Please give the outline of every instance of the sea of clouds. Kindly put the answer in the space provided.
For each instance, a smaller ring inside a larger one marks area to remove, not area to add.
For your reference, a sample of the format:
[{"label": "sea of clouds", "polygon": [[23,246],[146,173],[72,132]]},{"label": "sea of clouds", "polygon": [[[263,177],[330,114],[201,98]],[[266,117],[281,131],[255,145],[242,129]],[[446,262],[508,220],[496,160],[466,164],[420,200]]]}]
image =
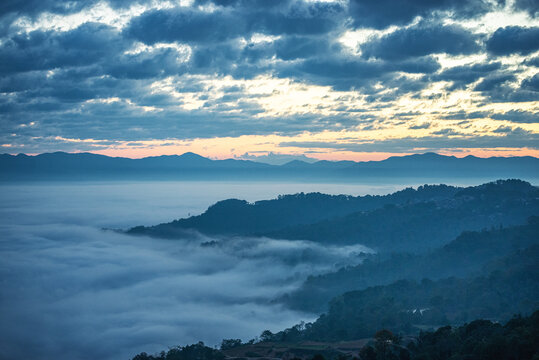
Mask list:
[{"label": "sea of clouds", "polygon": [[267,329],[277,332],[302,320],[311,321],[316,315],[287,310],[272,300],[298,286],[306,276],[361,262],[361,253],[370,250],[360,245],[345,247],[324,246],[304,241],[292,241],[261,238],[209,238],[196,233],[186,239],[168,240],[129,236],[102,228],[124,228],[140,224],[154,224],[201,211],[216,200],[243,194],[250,201],[286,192],[286,187],[243,187],[237,184],[213,184],[210,189],[205,184],[153,183],[50,183],[46,184],[5,184],[0,186],[0,281],[2,288],[0,295],[0,358],[79,359],[127,359],[142,351],[153,353],[175,345],[184,345],[202,340],[210,345],[218,345],[223,338],[251,339]]}]

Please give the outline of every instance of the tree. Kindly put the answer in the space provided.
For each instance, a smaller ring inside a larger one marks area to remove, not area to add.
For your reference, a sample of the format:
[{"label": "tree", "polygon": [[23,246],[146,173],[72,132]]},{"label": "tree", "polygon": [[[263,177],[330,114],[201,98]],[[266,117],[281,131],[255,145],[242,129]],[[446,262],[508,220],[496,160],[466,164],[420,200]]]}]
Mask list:
[{"label": "tree", "polygon": [[220,349],[222,350],[226,350],[234,348],[242,345],[242,340],[240,339],[223,339],[221,343]]},{"label": "tree", "polygon": [[261,333],[260,338],[260,340],[263,342],[271,341],[273,338],[274,334],[269,330],[265,330]]}]

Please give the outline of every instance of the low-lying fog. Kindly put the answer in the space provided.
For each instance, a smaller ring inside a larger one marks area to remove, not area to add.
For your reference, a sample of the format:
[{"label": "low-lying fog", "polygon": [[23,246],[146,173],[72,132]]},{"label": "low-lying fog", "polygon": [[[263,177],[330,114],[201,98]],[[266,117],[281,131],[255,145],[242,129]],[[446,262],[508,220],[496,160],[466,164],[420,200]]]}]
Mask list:
[{"label": "low-lying fog", "polygon": [[0,279],[2,286],[0,297],[0,358],[79,359],[127,359],[142,351],[152,353],[176,345],[184,345],[201,340],[214,346],[224,338],[251,339],[266,329],[277,331],[303,320],[312,321],[316,315],[294,312],[270,303],[271,299],[292,289],[309,274],[360,261],[360,252],[369,250],[361,246],[334,248],[306,242],[249,238],[213,239],[195,235],[191,238],[178,241],[133,237],[101,229],[102,227],[123,228],[141,224],[154,224],[201,212],[215,201],[231,197],[253,200],[271,198],[279,194],[314,191],[356,194],[393,192],[397,187],[384,186],[293,184],[255,184],[181,183],[88,183],[0,185]]}]

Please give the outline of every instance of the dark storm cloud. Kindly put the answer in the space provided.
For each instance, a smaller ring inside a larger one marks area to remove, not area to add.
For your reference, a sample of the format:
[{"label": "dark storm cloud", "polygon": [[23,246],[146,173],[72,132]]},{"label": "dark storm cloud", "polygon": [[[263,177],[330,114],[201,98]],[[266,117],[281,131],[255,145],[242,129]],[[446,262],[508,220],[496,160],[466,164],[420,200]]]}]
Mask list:
[{"label": "dark storm cloud", "polygon": [[513,131],[513,128],[508,126],[499,126],[497,129],[493,130],[493,132],[498,133],[509,133]]},{"label": "dark storm cloud", "polygon": [[176,49],[170,48],[164,48],[149,52],[143,52],[136,54],[121,55],[113,62],[107,65],[105,72],[116,78],[141,79],[148,79],[152,78],[157,79],[167,76],[174,75],[178,75],[186,71],[186,65],[180,63],[178,60],[179,55]]},{"label": "dark storm cloud", "polygon": [[294,35],[307,35],[324,34],[329,32],[341,25],[344,9],[340,4],[324,3],[313,3],[295,2],[284,11],[272,12],[253,12],[247,16],[250,31],[274,35],[281,35],[285,34]]},{"label": "dark storm cloud", "polygon": [[276,57],[285,60],[292,60],[311,57],[318,55],[324,55],[331,51],[337,52],[340,51],[339,46],[333,43],[333,49],[327,38],[315,37],[308,37],[288,36],[278,40],[274,44]]},{"label": "dark storm cloud", "polygon": [[[339,24],[335,17],[341,16],[343,8],[334,4],[307,4],[299,2],[285,6],[276,6],[267,11],[261,11],[253,6],[246,8],[241,7],[235,8],[221,7],[212,12],[181,8],[149,11],[133,19],[124,33],[128,37],[149,44],[176,41],[190,44],[193,52],[188,65],[190,73],[230,75],[240,78],[252,78],[260,74],[273,71],[269,64],[260,63],[275,56],[284,60],[290,60],[312,56],[332,50],[340,52],[340,47],[329,42],[326,33],[334,29]],[[240,44],[238,38],[248,38],[255,33],[283,36],[278,41],[270,42]]]},{"label": "dark storm cloud", "polygon": [[309,35],[324,34],[334,29],[339,25],[338,17],[344,10],[341,6],[333,4],[307,4],[299,2],[283,8],[259,10],[255,5],[247,8],[219,8],[213,12],[185,8],[150,10],[132,20],[125,32],[128,36],[148,44],[153,44],[159,42],[171,42],[176,41],[190,43],[216,43],[239,37],[249,37],[254,33],[261,33],[269,35]]},{"label": "dark storm cloud", "polygon": [[430,74],[435,72],[441,68],[438,62],[434,57],[429,56],[425,56],[411,60],[407,60],[395,62],[388,64],[388,67],[394,71],[401,71],[414,74]]},{"label": "dark storm cloud", "polygon": [[539,73],[536,73],[533,77],[526,79],[522,81],[522,88],[532,90],[536,92],[539,92]]},{"label": "dark storm cloud", "polygon": [[453,83],[452,87],[453,89],[462,88],[493,72],[497,71],[502,66],[500,62],[493,62],[489,63],[479,63],[471,65],[457,66],[449,68],[436,75],[432,76],[432,80],[437,81],[449,81]]},{"label": "dark storm cloud", "polygon": [[335,58],[321,59],[316,59],[311,59],[303,62],[298,66],[293,66],[292,71],[297,70],[315,76],[325,77],[331,79],[355,79],[360,80],[377,77],[388,70],[385,63],[380,61],[366,61],[359,59],[350,58],[336,59]]},{"label": "dark storm cloud", "polygon": [[434,81],[448,81],[452,83],[447,90],[464,89],[469,85],[475,83],[471,89],[480,92],[490,100],[500,102],[513,102],[532,101],[536,100],[536,95],[534,95],[534,77],[525,79],[518,85],[516,74],[508,65],[503,65],[499,62],[491,62],[489,63],[478,63],[471,65],[458,66],[447,69],[429,77]]},{"label": "dark storm cloud", "polygon": [[[132,17],[122,29],[98,23],[86,23],[65,32],[57,29],[26,31],[22,22],[12,23],[23,15],[35,20],[44,12],[56,14],[73,14],[97,4],[97,1],[46,2],[32,1],[4,2],[0,7],[0,74],[0,103],[2,144],[16,143],[7,134],[17,134],[17,143],[39,152],[35,138],[53,137],[128,140],[226,136],[279,133],[290,136],[302,131],[345,130],[383,120],[372,114],[359,117],[357,106],[344,100],[334,104],[333,111],[339,114],[330,118],[317,113],[274,117],[254,117],[267,111],[257,101],[272,94],[247,94],[246,88],[236,92],[226,91],[221,95],[209,95],[224,90],[207,85],[216,79],[250,80],[262,76],[293,80],[296,84],[328,86],[337,91],[356,90],[372,111],[390,108],[405,94],[421,101],[424,89],[436,81],[451,82],[443,91],[462,89],[474,90],[485,96],[485,102],[537,101],[537,75],[523,79],[522,73],[537,63],[537,58],[521,59],[518,68],[495,60],[497,55],[530,54],[537,48],[537,28],[507,27],[490,34],[474,33],[459,24],[459,20],[477,17],[489,10],[499,9],[495,3],[484,1],[357,0],[332,2],[311,2],[296,0],[197,0],[194,5],[147,10]],[[360,46],[361,55],[340,42],[348,31],[367,27],[381,29],[396,25],[388,34],[373,36]],[[442,68],[434,54],[462,55],[485,54],[487,48],[490,57],[471,65]],[[147,2],[120,0],[107,2],[115,9]],[[159,81],[167,78],[168,86],[181,94],[174,94],[159,90]],[[518,0],[514,6],[532,13],[533,3]],[[186,111],[187,105],[189,98],[198,103],[197,108]],[[413,121],[413,116],[395,115],[403,121]],[[439,93],[428,95],[433,98],[444,96]],[[36,122],[34,127],[24,127],[31,122]],[[159,111],[144,111],[155,107]]]},{"label": "dark storm cloud", "polygon": [[114,54],[126,46],[115,29],[99,23],[86,23],[68,32],[40,31],[36,30],[27,34],[15,35],[3,42],[0,46],[0,74],[8,74],[36,70],[45,70],[69,67],[90,65]]},{"label": "dark storm cloud", "polygon": [[425,23],[409,28],[404,28],[361,45],[361,49],[363,56],[367,58],[372,57],[391,60],[423,56],[436,53],[444,53],[452,55],[470,54],[478,51],[480,47],[477,42],[476,36],[459,26],[453,25],[442,25]]},{"label": "dark storm cloud", "polygon": [[523,64],[531,66],[539,67],[539,56],[534,56],[536,57],[525,59],[523,63]]},{"label": "dark storm cloud", "polygon": [[493,74],[480,81],[473,90],[480,91],[489,101],[500,102],[524,102],[537,101],[537,90],[533,88],[533,78],[523,80],[519,85],[516,81],[516,78],[514,74],[506,72],[507,73],[501,73]]},{"label": "dark storm cloud", "polygon": [[[373,105],[376,104],[375,108],[380,109],[391,106],[391,103],[406,94],[415,95],[429,85],[426,76],[418,78],[410,78],[406,76],[400,76],[396,77],[394,73],[388,72],[379,77],[356,82],[356,84],[351,84],[351,87],[359,88],[365,95],[364,100]],[[402,113],[393,115],[397,118],[403,116],[409,116]],[[378,84],[384,84],[384,87],[379,87]],[[373,121],[377,119],[376,117],[372,117]],[[343,82],[343,86],[347,83]],[[355,111],[351,109],[350,111]]]},{"label": "dark storm cloud", "polygon": [[494,32],[494,33],[486,42],[487,50],[494,55],[508,55],[516,53],[526,55],[539,50],[539,27],[530,27],[508,26],[509,27],[500,28]]},{"label": "dark storm cloud", "polygon": [[46,75],[42,72],[28,72],[22,73],[13,74],[9,76],[4,76],[0,77],[0,93],[10,93],[23,91],[38,87],[40,87],[46,80]]},{"label": "dark storm cloud", "polygon": [[8,36],[10,31],[24,29],[18,26],[14,26],[14,22],[22,17],[34,20],[44,13],[49,13],[59,15],[66,15],[75,14],[101,3],[105,3],[109,5],[114,9],[128,8],[134,5],[148,3],[148,0],[72,0],[68,1],[46,0],[5,0],[0,3],[0,36]]},{"label": "dark storm cloud", "polygon": [[380,72],[378,64],[369,64],[353,61],[347,61],[314,59],[310,59],[297,64],[284,64],[277,71],[277,75],[284,78],[301,79],[312,84],[328,85],[337,90],[348,90],[352,88],[359,88],[365,85]]},{"label": "dark storm cloud", "polygon": [[[171,101],[173,106],[158,112],[145,112],[134,106],[123,101],[86,103],[79,106],[76,112],[68,111],[73,105],[66,100],[56,100],[44,99],[39,102],[0,103],[0,108],[5,107],[9,113],[4,115],[4,121],[0,122],[1,142],[12,144],[12,151],[41,152],[38,148],[70,150],[78,148],[86,150],[95,150],[95,143],[65,142],[53,139],[57,136],[69,139],[88,139],[102,140],[111,139],[111,133],[115,141],[127,141],[161,139],[170,139],[171,137],[190,138],[232,136],[240,136],[246,134],[257,134],[262,135],[277,132],[293,135],[304,131],[306,124],[314,131],[336,130],[357,125],[358,121],[352,114],[342,113],[331,118],[314,113],[299,115],[285,115],[273,118],[257,117],[252,116],[264,111],[259,104],[244,95],[232,94],[221,98],[201,100],[205,103],[199,110],[183,110],[177,108],[178,100],[162,97],[157,100],[166,103]],[[147,106],[158,106],[147,98],[147,92],[137,88],[139,81],[132,81],[123,80],[121,88],[111,88],[105,95],[121,97],[128,96],[136,104]],[[32,111],[33,117],[25,122],[35,121],[35,126],[20,127],[21,115],[28,112],[29,104],[39,105],[46,108]],[[70,95],[68,90],[56,95],[72,99],[81,95],[77,93]],[[193,94],[196,98],[203,95]],[[18,134],[11,138],[10,134]]]},{"label": "dark storm cloud", "polygon": [[[0,6],[0,16],[13,13],[20,15],[35,16],[41,13],[46,12],[57,14],[70,14],[75,13],[99,3],[102,0],[73,0],[67,1],[45,0],[4,0]],[[113,8],[123,8],[138,4],[146,3],[146,0],[104,0]]]},{"label": "dark storm cloud", "polygon": [[497,75],[490,76],[483,79],[474,87],[474,91],[484,91],[486,92],[491,91],[505,84],[510,81],[514,81],[516,77],[512,74],[495,74]]},{"label": "dark storm cloud", "polygon": [[[366,60],[358,57],[342,56],[344,57],[320,58],[318,57],[305,60],[299,63],[283,65],[279,71],[280,76],[306,80],[316,84],[320,84],[329,85],[339,90],[344,90],[364,88],[368,88],[372,85],[374,81],[383,80],[388,80],[388,84],[397,79],[384,79],[384,76],[396,72],[402,72],[422,74],[425,73],[432,73],[438,70],[440,66],[434,57],[423,57],[412,60],[390,62],[379,60]],[[409,85],[415,82],[408,80]]]},{"label": "dark storm cloud", "polygon": [[498,114],[493,114],[489,116],[492,118],[498,120],[505,120],[517,123],[539,123],[539,114],[527,111],[512,110],[507,112]]},{"label": "dark storm cloud", "polygon": [[343,151],[376,152],[415,152],[415,149],[422,149],[421,152],[430,151],[434,151],[446,148],[450,149],[461,148],[465,149],[476,148],[519,147],[539,148],[539,135],[524,130],[520,128],[515,128],[510,132],[506,132],[501,136],[491,136],[478,134],[474,135],[451,137],[447,137],[449,131],[449,135],[453,135],[451,129],[443,130],[439,133],[444,136],[429,136],[418,138],[407,137],[399,139],[394,139],[340,143],[330,142],[283,142],[278,145],[284,147],[312,148],[333,149]]},{"label": "dark storm cloud", "polygon": [[146,12],[132,20],[125,32],[129,36],[147,44],[152,44],[160,42],[174,42],[176,41],[190,43],[209,42],[218,42],[239,36],[245,33],[246,29],[245,24],[241,19],[237,19],[228,11],[219,10],[212,13],[190,9],[182,8],[175,9],[151,10]]},{"label": "dark storm cloud", "polygon": [[473,112],[469,112],[461,110],[456,112],[451,112],[447,115],[441,115],[440,117],[441,119],[450,120],[459,120],[480,119],[489,117],[490,113],[486,112],[479,112],[477,111]]},{"label": "dark storm cloud", "polygon": [[426,122],[426,123],[419,124],[410,126],[408,128],[413,130],[422,129],[427,129],[431,127],[431,123]]},{"label": "dark storm cloud", "polygon": [[385,0],[350,0],[350,12],[357,27],[370,27],[380,29],[385,28],[391,25],[406,25],[419,16],[427,18],[435,12],[448,12],[459,18],[469,18],[477,16],[486,12],[492,8],[492,4],[486,1],[476,0],[432,0],[428,1],[420,0],[403,0],[399,1]]},{"label": "dark storm cloud", "polygon": [[269,9],[278,7],[282,7],[284,5],[289,4],[292,0],[196,0],[195,3],[196,4],[206,5],[211,3],[219,6],[228,7],[247,7],[254,6],[258,8]]},{"label": "dark storm cloud", "polygon": [[4,0],[0,6],[0,16],[11,13],[23,14],[32,16],[46,11],[51,13],[64,14],[77,12],[86,7],[97,2],[98,1],[68,1],[70,2],[39,0]]},{"label": "dark storm cloud", "polygon": [[[236,42],[231,44],[219,44],[212,46],[199,46],[194,49],[190,65],[193,73],[228,74],[232,72],[235,67],[242,66],[242,59],[240,59],[241,49]],[[247,78],[249,73],[246,71]]]},{"label": "dark storm cloud", "polygon": [[451,128],[445,128],[443,129],[442,129],[435,131],[432,132],[433,135],[438,135],[451,136],[458,135],[462,135],[464,134]]},{"label": "dark storm cloud", "polygon": [[515,0],[514,4],[513,5],[517,10],[521,10],[526,11],[528,12],[530,16],[534,17],[538,15],[539,13],[539,3],[535,0]]},{"label": "dark storm cloud", "polygon": [[537,101],[537,93],[533,91],[518,89],[516,91],[510,86],[499,86],[489,93],[484,93],[487,97],[489,101],[498,102],[528,102]]},{"label": "dark storm cloud", "polygon": [[137,91],[137,87],[127,82],[120,83],[111,77],[105,76],[99,76],[103,73],[100,68],[91,67],[87,68],[78,68],[71,70],[58,70],[52,75],[47,75],[42,72],[33,72],[21,74],[17,74],[6,77],[4,81],[0,81],[0,86],[7,92],[11,93],[8,99],[14,104],[19,104],[24,113],[24,107],[44,100],[49,101],[55,99],[58,101],[66,101],[71,100],[77,102],[90,99],[96,99],[124,95],[134,96]]}]

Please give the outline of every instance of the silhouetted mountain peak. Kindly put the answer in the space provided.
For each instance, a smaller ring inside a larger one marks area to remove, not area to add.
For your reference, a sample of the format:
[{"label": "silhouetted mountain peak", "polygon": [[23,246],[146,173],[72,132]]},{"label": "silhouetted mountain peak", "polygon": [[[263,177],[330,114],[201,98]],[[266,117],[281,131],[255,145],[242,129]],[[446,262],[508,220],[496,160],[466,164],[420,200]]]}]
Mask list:
[{"label": "silhouetted mountain peak", "polygon": [[426,161],[431,162],[435,161],[438,162],[442,162],[449,159],[457,159],[456,157],[443,155],[432,152],[428,152],[426,153],[416,154],[401,156],[393,156],[381,162],[407,162],[411,161],[418,162],[424,162]]},{"label": "silhouetted mountain peak", "polygon": [[228,199],[222,200],[217,202],[209,207],[207,211],[209,213],[226,213],[231,212],[232,214],[242,208],[243,208],[249,204],[246,200],[234,199]]},{"label": "silhouetted mountain peak", "polygon": [[505,196],[516,197],[527,196],[536,192],[539,196],[539,189],[529,183],[529,182],[517,179],[508,179],[506,180],[499,180],[476,186],[463,189],[458,192],[455,196],[471,196],[475,197],[482,196],[494,197],[504,193]]},{"label": "silhouetted mountain peak", "polygon": [[179,157],[183,159],[196,160],[211,160],[207,158],[192,152],[186,152],[179,156]]},{"label": "silhouetted mountain peak", "polygon": [[90,159],[121,159],[121,157],[111,157],[104,155],[88,152],[82,152],[72,153],[60,151],[49,153],[44,153],[33,156],[28,156],[37,159],[42,158],[49,159],[70,159],[70,160],[79,158]]},{"label": "silhouetted mountain peak", "polygon": [[433,152],[425,152],[427,153],[417,154],[413,154],[408,156],[413,157],[425,159],[437,159],[454,158],[454,156],[449,156],[443,155]]}]

